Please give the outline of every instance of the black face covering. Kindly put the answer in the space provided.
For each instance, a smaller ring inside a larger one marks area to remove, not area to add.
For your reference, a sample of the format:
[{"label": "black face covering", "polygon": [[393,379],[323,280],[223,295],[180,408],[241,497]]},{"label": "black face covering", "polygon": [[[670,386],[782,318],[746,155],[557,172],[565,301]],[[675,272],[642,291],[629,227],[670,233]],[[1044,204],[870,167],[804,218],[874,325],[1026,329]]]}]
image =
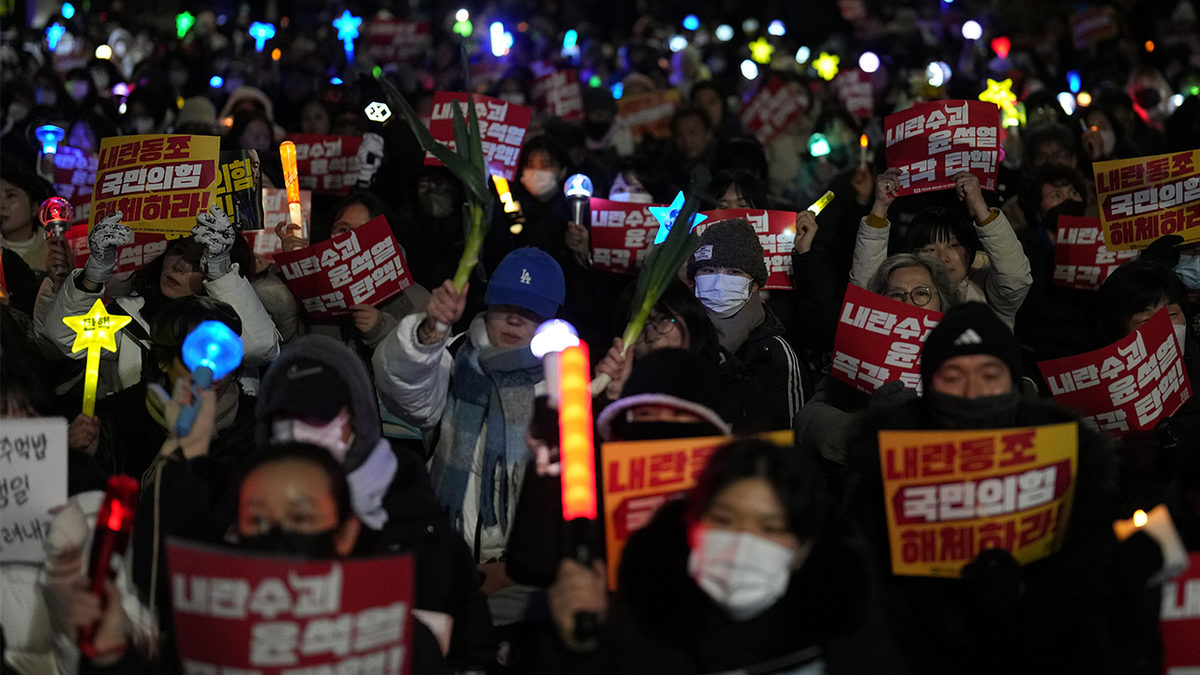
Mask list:
[{"label": "black face covering", "polygon": [[720,431],[714,429],[712,425],[704,422],[692,423],[653,421],[645,422],[625,422],[621,436],[623,440],[633,441],[699,437],[721,435]]},{"label": "black face covering", "polygon": [[612,122],[600,122],[586,121],[584,125],[588,137],[594,140],[599,140],[607,133],[612,125]]},{"label": "black face covering", "polygon": [[1020,393],[1015,389],[1005,394],[970,399],[944,394],[931,390],[927,387],[923,396],[933,421],[942,429],[976,429],[1005,428],[1015,426],[1017,409],[1020,401]]},{"label": "black face covering", "polygon": [[336,529],[310,534],[304,534],[282,529],[275,524],[267,533],[251,537],[242,537],[241,546],[245,548],[264,552],[288,554],[310,559],[326,559],[336,557],[334,541]]}]

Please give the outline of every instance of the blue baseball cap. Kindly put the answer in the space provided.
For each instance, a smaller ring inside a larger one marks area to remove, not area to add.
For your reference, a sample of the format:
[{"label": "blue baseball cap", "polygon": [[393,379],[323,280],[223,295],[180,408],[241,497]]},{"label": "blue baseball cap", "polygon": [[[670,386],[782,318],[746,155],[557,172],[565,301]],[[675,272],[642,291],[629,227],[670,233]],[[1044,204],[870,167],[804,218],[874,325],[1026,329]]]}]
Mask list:
[{"label": "blue baseball cap", "polygon": [[561,268],[552,256],[537,248],[527,247],[512,251],[499,263],[490,280],[484,300],[487,305],[515,305],[531,311],[545,319],[554,317],[565,300],[565,280]]}]

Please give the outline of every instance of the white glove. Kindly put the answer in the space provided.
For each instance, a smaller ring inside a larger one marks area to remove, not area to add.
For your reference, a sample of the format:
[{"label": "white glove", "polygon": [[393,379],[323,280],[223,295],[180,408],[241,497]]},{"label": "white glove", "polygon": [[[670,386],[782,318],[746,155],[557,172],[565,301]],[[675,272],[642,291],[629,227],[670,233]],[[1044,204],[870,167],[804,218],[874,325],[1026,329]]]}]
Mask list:
[{"label": "white glove", "polygon": [[237,233],[231,221],[219,206],[213,204],[207,213],[197,214],[197,223],[191,231],[195,241],[204,245],[205,249],[201,257],[201,264],[207,276],[211,279],[218,279],[228,273],[231,269],[230,253]]},{"label": "white glove", "polygon": [[108,214],[93,227],[88,236],[90,255],[84,267],[84,276],[87,280],[103,286],[112,276],[117,262],[117,250],[119,246],[132,244],[134,240],[133,230],[121,223],[124,214],[118,210]]},{"label": "white glove", "polygon": [[359,167],[358,186],[363,187],[368,187],[383,161],[384,145],[384,140],[380,135],[370,132],[362,134],[362,140],[357,153]]}]

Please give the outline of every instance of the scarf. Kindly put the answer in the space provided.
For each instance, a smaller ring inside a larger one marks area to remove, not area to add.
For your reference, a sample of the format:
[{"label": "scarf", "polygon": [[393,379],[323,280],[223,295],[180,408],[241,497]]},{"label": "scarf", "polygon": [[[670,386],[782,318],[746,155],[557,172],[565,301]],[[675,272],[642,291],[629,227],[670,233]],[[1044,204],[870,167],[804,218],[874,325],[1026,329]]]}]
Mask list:
[{"label": "scarf", "polygon": [[732,353],[736,353],[746,341],[751,331],[763,323],[765,316],[765,311],[757,292],[753,292],[742,309],[730,317],[718,318],[710,313],[709,316],[719,337],[719,345]]},{"label": "scarf", "polygon": [[386,493],[398,468],[398,461],[387,439],[381,438],[362,465],[347,475],[354,511],[362,522],[373,530],[381,530],[388,520],[388,514],[382,503]]},{"label": "scarf", "polygon": [[[543,379],[543,367],[528,346],[517,348],[494,348],[487,339],[483,318],[479,317],[472,324],[469,336],[455,357],[451,374],[450,397],[442,420],[440,440],[431,462],[430,471],[436,494],[456,529],[465,534],[464,506],[468,481],[473,470],[479,437],[485,428],[483,469],[480,478],[479,506],[483,525],[488,528],[498,524],[507,532],[510,509],[517,501],[515,476],[522,471],[531,457],[524,437],[533,414],[534,386]],[[496,490],[500,498],[499,514],[496,507]]]}]

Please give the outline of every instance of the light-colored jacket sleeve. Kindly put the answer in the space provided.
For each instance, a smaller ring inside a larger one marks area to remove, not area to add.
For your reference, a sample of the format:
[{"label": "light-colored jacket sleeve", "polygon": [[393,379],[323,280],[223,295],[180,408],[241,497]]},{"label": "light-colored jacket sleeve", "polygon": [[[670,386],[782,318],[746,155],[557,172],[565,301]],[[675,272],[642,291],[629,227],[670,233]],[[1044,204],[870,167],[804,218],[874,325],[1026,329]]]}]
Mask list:
[{"label": "light-colored jacket sleeve", "polygon": [[449,342],[449,336],[432,345],[421,344],[417,337],[417,329],[426,316],[423,312],[408,315],[401,319],[397,327],[375,351],[372,359],[377,387],[386,409],[422,430],[437,426],[445,408],[453,359],[446,347]]},{"label": "light-colored jacket sleeve", "polygon": [[203,284],[207,294],[214,299],[227,303],[235,309],[242,323],[242,338],[244,349],[244,365],[254,367],[268,364],[278,356],[280,349],[280,337],[275,325],[249,281],[238,273],[238,264],[234,263],[230,272],[215,280],[205,280]]},{"label": "light-colored jacket sleeve", "polygon": [[866,288],[869,281],[886,259],[890,232],[890,223],[885,227],[880,228],[869,225],[865,216],[860,223],[854,249],[850,280],[852,284],[861,288]]},{"label": "light-colored jacket sleeve", "polygon": [[1011,329],[1014,324],[1016,315],[1032,284],[1031,267],[1015,232],[1003,212],[993,209],[995,216],[988,224],[976,228],[982,247],[991,259],[986,277],[980,281],[989,305],[998,317]]},{"label": "light-colored jacket sleeve", "polygon": [[[81,359],[86,358],[86,350],[73,355],[71,351],[76,337],[76,332],[63,322],[63,318],[85,314],[90,310],[95,301],[102,297],[102,291],[92,292],[81,290],[76,284],[76,280],[83,273],[83,269],[76,269],[70,273],[58,294],[54,296],[48,293],[39,293],[38,302],[52,298],[49,309],[43,314],[41,310],[35,307],[35,315],[41,315],[45,318],[37,328],[40,335],[56,347],[62,353],[70,358]],[[118,342],[123,338],[118,334]]]}]

